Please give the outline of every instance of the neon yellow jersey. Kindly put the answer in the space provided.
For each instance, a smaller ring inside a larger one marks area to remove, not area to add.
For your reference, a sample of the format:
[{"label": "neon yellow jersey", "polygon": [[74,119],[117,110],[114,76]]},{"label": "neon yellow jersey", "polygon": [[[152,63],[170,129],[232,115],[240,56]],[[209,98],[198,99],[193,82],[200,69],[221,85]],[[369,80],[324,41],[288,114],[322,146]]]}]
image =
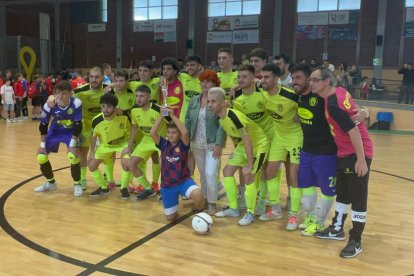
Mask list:
[{"label": "neon yellow jersey", "polygon": [[74,90],[74,96],[82,101],[82,112],[83,116],[82,120],[83,126],[83,132],[91,129],[92,119],[96,116],[101,113],[101,109],[100,100],[101,96],[104,95],[103,89],[108,85],[104,84],[102,85],[101,89],[92,92],[90,84],[85,85],[80,87]]},{"label": "neon yellow jersey", "polygon": [[260,126],[258,125],[241,112],[237,110],[232,109],[228,109],[227,114],[225,118],[219,120],[220,124],[233,141],[235,145],[240,145],[244,146],[242,139],[243,136],[247,134],[252,142],[253,148],[255,152],[267,152],[268,146],[268,140],[266,135]]},{"label": "neon yellow jersey", "polygon": [[238,83],[238,71],[233,71],[233,70],[229,72],[219,72],[217,73],[218,77],[220,80],[220,87],[224,89],[226,91],[226,95],[228,95],[231,88],[237,85]]},{"label": "neon yellow jersey", "polygon": [[265,102],[265,106],[269,114],[275,123],[276,133],[281,136],[285,137],[293,135],[303,136],[300,124],[297,120],[298,101],[299,97],[293,90],[286,87],[280,86],[280,90],[278,94],[272,95],[267,94],[267,101]]},{"label": "neon yellow jersey", "polygon": [[151,101],[159,104],[160,102],[160,95],[159,84],[160,78],[158,77],[154,78],[152,78],[149,82],[135,81],[129,81],[128,84],[127,83],[129,89],[135,94],[136,89],[141,85],[145,85],[149,87],[151,91]]},{"label": "neon yellow jersey", "polygon": [[195,77],[191,76],[187,73],[183,72],[182,74],[181,72],[178,78],[181,82],[183,86],[184,94],[184,99],[183,104],[181,109],[180,118],[181,121],[184,122],[189,103],[194,96],[200,94],[202,90],[201,89],[201,85],[198,76]]},{"label": "neon yellow jersey", "polygon": [[[160,116],[160,106],[152,102],[149,109],[145,110],[140,107],[136,107],[131,110],[131,117],[132,125],[137,125],[139,129],[142,133],[143,137],[139,144],[146,143],[155,144],[150,134],[150,130]],[[167,129],[167,124],[165,119],[161,124],[158,130],[158,134],[163,137],[166,137]]]},{"label": "neon yellow jersey", "polygon": [[241,89],[236,91],[235,98],[233,102],[233,108],[241,112],[261,127],[266,134],[269,140],[274,134],[275,129],[273,121],[266,109],[265,104],[267,100],[267,93],[260,88],[256,87],[254,92],[249,95],[244,94]]},{"label": "neon yellow jersey", "polygon": [[92,124],[93,132],[93,136],[98,138],[100,143],[99,147],[118,148],[123,145],[128,144],[130,132],[131,125],[128,117],[123,115],[119,116],[115,116],[112,120],[108,120],[104,118],[103,114],[101,113],[93,119]]},{"label": "neon yellow jersey", "polygon": [[135,93],[131,92],[133,91],[129,89],[126,89],[122,91],[116,91],[115,94],[118,99],[118,105],[117,107],[123,110],[127,111],[132,109],[132,108],[135,104]]}]

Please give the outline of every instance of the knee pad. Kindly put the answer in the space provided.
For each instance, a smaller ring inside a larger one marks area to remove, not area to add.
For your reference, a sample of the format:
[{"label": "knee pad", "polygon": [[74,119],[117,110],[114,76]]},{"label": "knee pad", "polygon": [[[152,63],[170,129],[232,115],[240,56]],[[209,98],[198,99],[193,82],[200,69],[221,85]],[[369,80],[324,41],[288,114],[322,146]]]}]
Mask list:
[{"label": "knee pad", "polygon": [[72,165],[78,164],[80,161],[81,160],[72,153],[73,152],[69,152],[68,151],[67,156],[69,160]]},{"label": "knee pad", "polygon": [[37,157],[37,159],[40,165],[47,163],[49,160],[48,161],[48,156],[44,154],[38,154]]}]

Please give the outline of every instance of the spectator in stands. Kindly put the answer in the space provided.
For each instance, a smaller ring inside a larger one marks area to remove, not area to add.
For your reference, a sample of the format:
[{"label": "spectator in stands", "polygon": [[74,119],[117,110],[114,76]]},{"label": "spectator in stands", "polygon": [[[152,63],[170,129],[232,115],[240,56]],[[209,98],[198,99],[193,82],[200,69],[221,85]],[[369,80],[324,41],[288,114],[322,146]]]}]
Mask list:
[{"label": "spectator in stands", "polygon": [[360,82],[362,77],[362,73],[358,66],[355,64],[353,64],[349,72],[349,76],[351,77],[351,82],[353,87],[354,87],[358,86],[359,82]]},{"label": "spectator in stands", "polygon": [[105,63],[101,65],[104,70],[104,74],[103,81],[104,84],[111,84],[114,78],[111,68],[111,65],[107,63]]},{"label": "spectator in stands", "polygon": [[314,68],[318,67],[318,66],[317,62],[315,58],[312,58],[310,62],[311,67]]},{"label": "spectator in stands", "polygon": [[348,90],[348,77],[349,73],[348,72],[348,68],[347,64],[343,61],[341,61],[339,66],[338,69],[338,73],[336,77],[337,79],[337,83],[338,85],[343,87]]},{"label": "spectator in stands", "polygon": [[335,69],[334,65],[330,63],[328,59],[324,59],[323,62],[323,63],[322,67],[327,68],[329,68],[333,73],[335,70]]},{"label": "spectator in stands", "polygon": [[401,85],[400,93],[398,99],[398,103],[402,103],[401,102],[405,97],[405,104],[413,104],[414,88],[414,74],[413,63],[411,62],[407,64],[404,64],[404,67],[399,70],[398,73],[403,75],[402,86]]}]

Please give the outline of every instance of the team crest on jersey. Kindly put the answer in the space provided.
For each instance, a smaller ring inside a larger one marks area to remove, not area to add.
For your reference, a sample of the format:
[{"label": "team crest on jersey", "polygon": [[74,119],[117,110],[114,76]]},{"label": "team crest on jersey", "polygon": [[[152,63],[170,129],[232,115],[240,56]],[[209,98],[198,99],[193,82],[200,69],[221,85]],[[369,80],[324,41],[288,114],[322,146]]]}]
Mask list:
[{"label": "team crest on jersey", "polygon": [[129,105],[132,105],[133,104],[133,100],[131,99],[129,99],[128,102]]},{"label": "team crest on jersey", "polygon": [[264,109],[264,103],[260,101],[257,103],[258,108],[263,109]]},{"label": "team crest on jersey", "polygon": [[180,94],[181,92],[181,91],[180,87],[176,87],[174,91],[175,94]]},{"label": "team crest on jersey", "polygon": [[71,108],[69,108],[67,112],[67,114],[71,115],[72,113],[73,115],[73,109]]},{"label": "team crest on jersey", "polygon": [[347,91],[345,99],[343,103],[344,107],[348,110],[351,108],[350,98],[351,96]]},{"label": "team crest on jersey", "polygon": [[120,129],[122,129],[126,126],[122,123],[120,123],[119,126]]},{"label": "team crest on jersey", "polygon": [[155,120],[152,116],[150,120],[151,122],[151,124],[155,124]]},{"label": "team crest on jersey", "polygon": [[316,106],[318,103],[318,99],[315,97],[311,97],[309,100],[309,105],[312,106]]},{"label": "team crest on jersey", "polygon": [[284,109],[284,108],[283,104],[278,104],[277,107],[278,111],[283,111]]},{"label": "team crest on jersey", "polygon": [[181,153],[179,152],[181,151],[179,147],[175,147],[174,151],[177,153]]}]

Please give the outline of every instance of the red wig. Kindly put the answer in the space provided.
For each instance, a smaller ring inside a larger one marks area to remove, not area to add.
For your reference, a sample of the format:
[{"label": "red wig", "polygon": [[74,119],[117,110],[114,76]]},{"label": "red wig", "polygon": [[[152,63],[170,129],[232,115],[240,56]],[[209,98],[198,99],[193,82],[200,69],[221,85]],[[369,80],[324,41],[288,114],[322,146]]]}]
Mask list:
[{"label": "red wig", "polygon": [[206,81],[204,80],[210,81],[214,83],[216,87],[219,87],[220,85],[220,81],[218,77],[216,72],[212,70],[205,70],[200,74],[199,78],[200,82]]}]

